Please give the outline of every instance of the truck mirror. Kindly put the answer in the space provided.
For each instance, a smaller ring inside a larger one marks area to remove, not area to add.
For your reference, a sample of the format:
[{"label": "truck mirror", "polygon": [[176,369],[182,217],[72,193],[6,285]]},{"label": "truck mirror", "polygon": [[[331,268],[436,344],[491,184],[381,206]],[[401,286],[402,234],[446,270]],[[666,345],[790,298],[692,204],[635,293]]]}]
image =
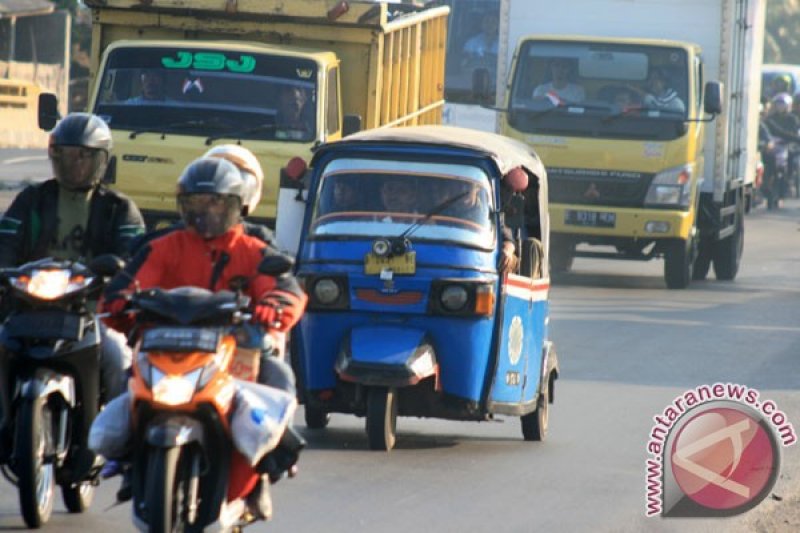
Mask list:
[{"label": "truck mirror", "polygon": [[40,93],[38,101],[38,125],[40,129],[47,131],[53,130],[57,122],[61,118],[58,110],[58,100],[55,94],[51,93]]},{"label": "truck mirror", "polygon": [[704,93],[704,112],[714,115],[722,113],[722,83],[714,81],[710,81],[705,84]]},{"label": "truck mirror", "polygon": [[116,182],[116,176],[117,160],[116,156],[112,156],[110,159],[106,168],[102,182],[106,184],[112,184]]},{"label": "truck mirror", "polygon": [[361,131],[362,127],[362,120],[361,116],[357,115],[345,115],[343,123],[343,136],[347,136],[354,133]]}]

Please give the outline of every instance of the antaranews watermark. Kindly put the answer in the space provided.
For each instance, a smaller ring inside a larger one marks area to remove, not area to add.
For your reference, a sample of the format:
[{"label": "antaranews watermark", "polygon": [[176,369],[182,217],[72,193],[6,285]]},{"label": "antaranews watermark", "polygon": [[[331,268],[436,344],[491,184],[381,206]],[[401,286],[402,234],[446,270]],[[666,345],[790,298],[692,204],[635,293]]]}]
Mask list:
[{"label": "antaranews watermark", "polygon": [[646,481],[646,515],[670,517],[714,517],[735,515],[753,508],[767,496],[774,485],[780,469],[781,448],[796,444],[797,437],[793,426],[773,400],[761,400],[758,390],[742,385],[727,383],[718,383],[711,385],[701,385],[678,396],[656,417],[647,442]]}]

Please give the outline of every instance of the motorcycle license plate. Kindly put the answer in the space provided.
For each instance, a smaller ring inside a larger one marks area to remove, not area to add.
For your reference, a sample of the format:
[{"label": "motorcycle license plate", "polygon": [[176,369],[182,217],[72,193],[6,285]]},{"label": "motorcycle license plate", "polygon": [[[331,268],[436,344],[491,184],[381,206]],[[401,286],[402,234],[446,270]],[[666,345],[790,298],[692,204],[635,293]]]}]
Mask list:
[{"label": "motorcycle license plate", "polygon": [[573,210],[566,210],[565,215],[564,224],[588,227],[596,227],[611,228],[615,227],[616,218],[615,213],[591,211]]},{"label": "motorcycle license plate", "polygon": [[80,316],[56,311],[43,311],[34,313],[30,312],[21,313],[11,316],[5,325],[7,334],[12,337],[75,340],[82,339],[83,321]]},{"label": "motorcycle license plate", "polygon": [[365,259],[365,274],[379,274],[385,270],[390,270],[395,274],[414,274],[416,270],[416,252],[410,251],[402,255],[389,257],[381,257],[371,253],[366,254]]}]

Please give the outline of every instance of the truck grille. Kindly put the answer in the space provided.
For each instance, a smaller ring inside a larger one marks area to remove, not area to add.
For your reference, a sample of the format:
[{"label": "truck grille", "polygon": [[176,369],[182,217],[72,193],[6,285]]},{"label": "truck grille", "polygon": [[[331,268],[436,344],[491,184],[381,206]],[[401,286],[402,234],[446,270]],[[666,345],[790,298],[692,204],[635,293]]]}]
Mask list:
[{"label": "truck grille", "polygon": [[643,206],[646,194],[655,174],[623,171],[565,168],[561,167],[548,167],[549,195],[550,202],[559,203],[618,206],[627,207],[639,207]]}]

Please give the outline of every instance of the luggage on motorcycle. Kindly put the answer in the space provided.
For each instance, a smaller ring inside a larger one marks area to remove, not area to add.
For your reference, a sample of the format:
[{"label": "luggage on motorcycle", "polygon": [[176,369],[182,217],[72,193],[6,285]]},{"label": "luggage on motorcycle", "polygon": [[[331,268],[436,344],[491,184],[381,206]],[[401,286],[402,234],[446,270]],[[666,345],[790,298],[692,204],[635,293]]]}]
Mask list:
[{"label": "luggage on motorcycle", "polygon": [[235,406],[231,419],[231,433],[235,447],[247,460],[252,467],[266,454],[277,446],[294,414],[297,404],[295,397],[279,389],[246,381],[237,380],[237,389],[235,397]]},{"label": "luggage on motorcycle", "polygon": [[123,456],[128,452],[132,438],[132,430],[130,400],[129,392],[120,395],[107,404],[94,420],[90,430],[88,444],[90,449],[107,458],[118,458]]}]

